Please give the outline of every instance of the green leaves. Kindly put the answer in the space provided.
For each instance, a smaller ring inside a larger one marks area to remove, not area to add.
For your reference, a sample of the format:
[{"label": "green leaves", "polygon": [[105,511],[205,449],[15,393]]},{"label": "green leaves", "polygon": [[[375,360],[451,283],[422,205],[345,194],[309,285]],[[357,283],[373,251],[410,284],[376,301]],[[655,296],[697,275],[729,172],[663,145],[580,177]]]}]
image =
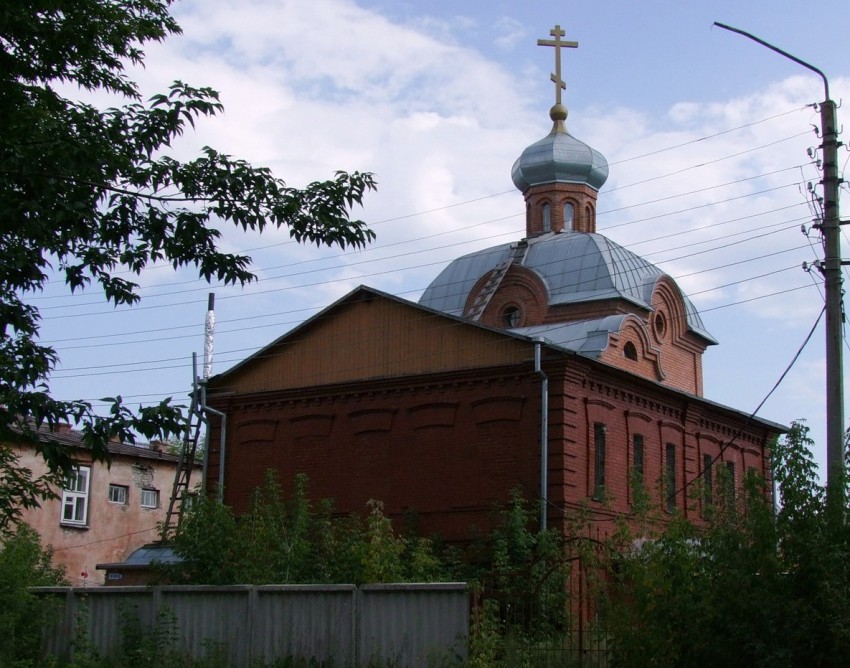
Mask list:
[{"label": "green leaves", "polygon": [[308,498],[308,480],[303,474],[296,476],[291,496],[285,494],[273,472],[268,471],[264,485],[254,492],[249,511],[237,519],[229,508],[201,498],[191,508],[174,539],[174,549],[183,562],[170,568],[168,575],[172,580],[194,584],[227,584],[366,583],[440,580],[444,569],[429,540],[417,537],[403,538],[395,534],[380,502],[370,500],[365,518],[357,515],[335,519],[331,501],[325,501],[315,510]]},{"label": "green leaves", "polygon": [[[219,226],[229,223],[245,230],[286,227],[296,241],[359,248],[375,238],[364,222],[350,218],[350,212],[376,184],[371,174],[337,172],[332,179],[313,183],[303,190],[291,188],[267,169],[207,148],[196,159],[183,162],[167,154],[174,141],[199,120],[223,111],[216,91],[175,81],[167,91],[141,102],[135,83],[126,76],[125,65],[144,61],[143,45],[180,31],[169,12],[170,0],[24,0],[0,4],[0,195],[0,383],[0,439],[30,438],[31,424],[82,421],[86,441],[98,457],[105,457],[108,438],[133,439],[135,434],[164,434],[178,423],[179,410],[170,405],[143,411],[136,418],[118,401],[109,417],[96,416],[85,402],[55,402],[49,395],[49,375],[59,362],[54,350],[38,345],[39,311],[25,303],[26,297],[41,290],[54,266],[72,291],[99,287],[108,303],[130,305],[139,301],[138,284],[117,274],[127,269],[137,275],[152,263],[166,261],[174,267],[195,267],[201,278],[242,285],[254,280],[248,256],[221,251]],[[125,105],[104,109],[62,97],[55,82],[67,82],[89,90],[114,93],[128,100]],[[67,469],[71,459],[57,444],[40,446],[53,470]],[[15,503],[8,495],[0,503]]]},{"label": "green leaves", "polygon": [[850,646],[850,529],[847,522],[847,509],[830,509],[811,454],[812,443],[805,425],[796,422],[771,453],[779,504],[775,509],[762,481],[750,474],[738,501],[711,514],[703,527],[677,518],[657,539],[630,550],[623,550],[610,579],[605,609],[618,666],[723,665],[727,666],[844,665]]}]

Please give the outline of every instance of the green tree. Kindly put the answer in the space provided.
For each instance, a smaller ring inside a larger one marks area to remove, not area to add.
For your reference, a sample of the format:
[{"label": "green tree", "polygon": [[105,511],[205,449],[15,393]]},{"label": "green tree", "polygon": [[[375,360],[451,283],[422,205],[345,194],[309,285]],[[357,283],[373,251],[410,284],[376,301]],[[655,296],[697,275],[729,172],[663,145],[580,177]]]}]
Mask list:
[{"label": "green tree", "polygon": [[[350,219],[350,211],[375,184],[370,173],[338,173],[331,179],[296,190],[268,171],[206,147],[196,159],[184,162],[169,155],[171,144],[199,119],[223,111],[216,91],[174,82],[167,91],[143,101],[126,68],[143,63],[145,45],[181,32],[169,11],[171,0],[17,0],[0,5],[0,221],[0,443],[24,439],[34,442],[53,471],[67,471],[72,463],[67,450],[57,443],[36,438],[35,428],[70,421],[81,425],[84,441],[96,459],[108,459],[107,442],[114,438],[133,443],[136,436],[163,439],[181,430],[181,411],[169,401],[133,412],[116,396],[108,415],[97,415],[86,401],[61,401],[50,396],[49,377],[59,360],[55,350],[38,342],[40,313],[26,298],[42,289],[52,270],[62,276],[71,292],[98,285],[114,305],[138,302],[138,285],[121,273],[138,274],[153,261],[197,268],[200,277],[237,285],[253,280],[249,257],[220,250],[219,221],[247,230],[285,227],[296,241],[361,248],[375,237],[363,222]],[[22,484],[0,497],[0,529],[14,520],[14,505],[33,506],[44,493],[44,485],[26,483],[13,459],[1,458],[0,479],[17,478]],[[110,95],[122,104],[103,109],[62,95],[72,87]]]},{"label": "green tree", "polygon": [[696,526],[678,517],[657,539],[644,542],[639,547],[621,540],[616,567],[611,569],[606,614],[618,666],[649,666],[719,665],[730,666],[844,666],[850,647],[850,530],[847,523],[847,509],[828,508],[811,453],[812,444],[806,426],[796,423],[772,451],[774,477],[780,504],[774,509],[762,481],[751,474],[737,499],[723,494],[703,526]]},{"label": "green tree", "polygon": [[313,584],[441,581],[448,571],[430,540],[417,536],[399,537],[393,530],[391,520],[385,516],[381,502],[370,500],[365,517],[355,513],[344,517],[335,517],[331,500],[320,501],[316,510],[308,497],[308,478],[302,474],[295,477],[292,495],[287,497],[273,472],[269,470],[264,484],[254,492],[248,512],[236,518],[231,509],[206,498],[200,499],[188,510],[174,538],[173,548],[182,561],[165,569],[165,575],[172,581],[195,584]]},{"label": "green tree", "polygon": [[40,665],[40,649],[43,625],[48,622],[52,608],[49,600],[40,598],[31,591],[30,587],[60,585],[65,584],[63,571],[52,566],[52,551],[41,547],[37,533],[26,524],[19,524],[15,532],[0,538],[0,636],[4,639],[0,643],[0,666],[20,668]]}]

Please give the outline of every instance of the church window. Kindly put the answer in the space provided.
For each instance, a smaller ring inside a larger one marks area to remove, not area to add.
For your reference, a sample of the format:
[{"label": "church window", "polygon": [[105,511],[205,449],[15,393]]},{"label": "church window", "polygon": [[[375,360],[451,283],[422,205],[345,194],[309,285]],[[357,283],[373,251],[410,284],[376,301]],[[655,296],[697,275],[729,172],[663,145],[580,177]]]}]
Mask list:
[{"label": "church window", "polygon": [[625,345],[623,349],[623,353],[625,358],[635,361],[638,359],[636,347],[634,343],[629,341]]},{"label": "church window", "polygon": [[604,424],[600,423],[594,423],[594,443],[595,447],[594,466],[594,484],[593,499],[603,499],[605,482],[605,457],[606,435],[606,428]]},{"label": "church window", "polygon": [[542,218],[542,229],[544,233],[551,232],[551,208],[548,203],[544,203],[541,208]]},{"label": "church window", "polygon": [[668,512],[674,512],[676,507],[676,495],[677,491],[676,472],[676,452],[675,445],[671,443],[666,443],[666,497],[667,495],[666,507]]},{"label": "church window", "polygon": [[735,501],[736,490],[735,483],[735,466],[734,462],[728,461],[726,462],[727,472],[727,478],[725,482],[725,488],[726,502],[730,507]]},{"label": "church window", "polygon": [[589,231],[593,229],[592,225],[594,224],[593,217],[593,213],[592,209],[589,205],[585,207],[585,219],[584,223],[585,227],[585,231]]},{"label": "church window", "polygon": [[642,483],[644,478],[644,437],[640,434],[633,434],[633,451],[632,456],[633,470],[636,481]]},{"label": "church window", "polygon": [[570,202],[565,202],[563,210],[564,226],[564,230],[568,231],[572,231],[574,229],[574,225],[575,209],[574,204]]},{"label": "church window", "polygon": [[662,312],[658,311],[655,315],[653,322],[654,330],[657,337],[661,339],[665,336],[667,329],[667,325],[665,316]]},{"label": "church window", "polygon": [[713,503],[713,457],[709,454],[705,454],[703,457],[703,486],[704,504],[706,508],[710,507]]},{"label": "church window", "polygon": [[520,325],[522,313],[519,307],[513,304],[510,304],[503,309],[501,317],[503,326],[507,328],[514,328]]}]

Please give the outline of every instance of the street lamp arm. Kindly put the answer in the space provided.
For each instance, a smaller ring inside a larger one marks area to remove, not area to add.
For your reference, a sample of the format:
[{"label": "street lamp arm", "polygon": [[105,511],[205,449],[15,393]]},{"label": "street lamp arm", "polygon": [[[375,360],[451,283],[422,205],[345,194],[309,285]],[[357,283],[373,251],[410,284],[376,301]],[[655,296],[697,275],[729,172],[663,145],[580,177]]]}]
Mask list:
[{"label": "street lamp arm", "polygon": [[781,49],[747,32],[719,22],[714,22],[715,26],[734,32],[749,38],[758,43],[776,52],[801,65],[818,74],[823,80],[825,92],[825,101],[830,99],[828,79],[821,70]]}]

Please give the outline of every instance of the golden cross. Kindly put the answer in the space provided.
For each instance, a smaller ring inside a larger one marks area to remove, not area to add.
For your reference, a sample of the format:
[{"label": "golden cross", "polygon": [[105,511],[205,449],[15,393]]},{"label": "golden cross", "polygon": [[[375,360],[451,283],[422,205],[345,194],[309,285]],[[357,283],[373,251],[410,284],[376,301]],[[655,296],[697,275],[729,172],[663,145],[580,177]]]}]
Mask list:
[{"label": "golden cross", "polygon": [[556,104],[560,105],[562,103],[561,96],[561,92],[565,87],[565,83],[562,78],[561,73],[561,49],[565,47],[574,48],[578,48],[578,42],[572,41],[561,41],[561,37],[565,37],[565,32],[558,24],[550,31],[550,35],[555,39],[537,39],[537,45],[542,46],[551,46],[555,47],[555,73],[551,74],[550,79],[555,84],[556,90]]}]

